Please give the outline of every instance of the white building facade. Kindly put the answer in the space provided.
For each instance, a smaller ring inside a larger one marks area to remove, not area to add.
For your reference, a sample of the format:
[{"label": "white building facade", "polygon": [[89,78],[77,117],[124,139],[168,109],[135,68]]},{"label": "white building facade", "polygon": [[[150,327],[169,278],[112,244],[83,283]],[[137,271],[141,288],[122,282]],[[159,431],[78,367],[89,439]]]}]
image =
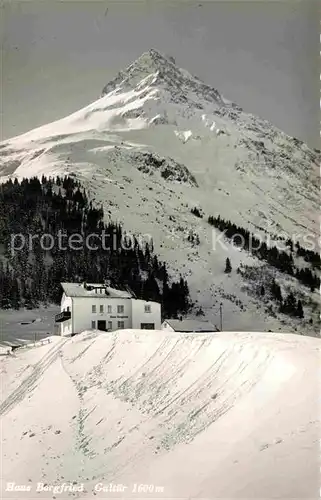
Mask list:
[{"label": "white building facade", "polygon": [[77,334],[85,330],[94,329],[105,331],[113,331],[121,329],[161,329],[161,307],[159,303],[150,301],[146,301],[134,298],[133,294],[129,291],[115,289],[103,284],[94,284],[62,283],[63,293],[60,310],[62,311],[55,317],[58,333],[63,336]]}]

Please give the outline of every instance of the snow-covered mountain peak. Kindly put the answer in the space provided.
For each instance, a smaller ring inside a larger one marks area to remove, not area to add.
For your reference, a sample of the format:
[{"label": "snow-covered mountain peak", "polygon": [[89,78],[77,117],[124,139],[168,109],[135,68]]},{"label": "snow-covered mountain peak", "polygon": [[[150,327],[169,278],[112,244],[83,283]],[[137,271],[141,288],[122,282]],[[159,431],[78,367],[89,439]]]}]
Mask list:
[{"label": "snow-covered mountain peak", "polygon": [[119,72],[117,76],[104,87],[102,93],[102,97],[111,92],[117,89],[127,90],[134,88],[147,78],[151,76],[150,85],[168,91],[172,101],[179,103],[198,103],[197,107],[200,107],[199,101],[202,99],[218,106],[224,106],[225,102],[217,90],[210,87],[187,71],[177,66],[173,57],[164,55],[154,49],[151,49],[144,53],[124,70]]},{"label": "snow-covered mountain peak", "polygon": [[164,55],[155,49],[152,48],[148,51],[143,53],[140,57],[130,65],[128,69],[132,67],[139,69],[148,73],[160,70],[168,66],[173,68],[175,65],[175,61],[174,59]]}]

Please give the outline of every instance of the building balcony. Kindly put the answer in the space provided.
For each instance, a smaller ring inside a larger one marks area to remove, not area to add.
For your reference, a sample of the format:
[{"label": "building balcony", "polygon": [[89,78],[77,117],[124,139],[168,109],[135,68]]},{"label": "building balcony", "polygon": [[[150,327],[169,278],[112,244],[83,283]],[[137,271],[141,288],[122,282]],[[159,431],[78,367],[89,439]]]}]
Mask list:
[{"label": "building balcony", "polygon": [[55,316],[55,322],[57,323],[66,321],[70,319],[71,319],[71,312],[69,311],[63,311],[61,312]]}]

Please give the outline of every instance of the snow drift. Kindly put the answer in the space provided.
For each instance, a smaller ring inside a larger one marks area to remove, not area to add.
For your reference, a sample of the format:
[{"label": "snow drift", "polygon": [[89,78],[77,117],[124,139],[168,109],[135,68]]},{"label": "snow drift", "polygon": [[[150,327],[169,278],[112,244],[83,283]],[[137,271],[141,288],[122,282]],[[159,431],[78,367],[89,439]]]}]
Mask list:
[{"label": "snow drift", "polygon": [[[78,493],[64,493],[61,497],[97,498],[102,497],[149,498],[319,498],[319,427],[318,385],[321,340],[292,335],[253,333],[187,334],[129,330],[112,333],[85,332],[71,339],[56,339],[54,343],[2,359],[3,388],[1,406],[3,441],[2,498],[13,498],[12,493],[5,491],[7,482],[30,486],[30,491],[18,494],[19,498],[52,498],[53,493],[43,491],[35,494],[37,483],[56,485],[67,483],[83,484],[83,491]],[[106,493],[96,489],[112,484],[127,487],[121,492]],[[137,493],[137,485],[150,485],[150,492]]]}]

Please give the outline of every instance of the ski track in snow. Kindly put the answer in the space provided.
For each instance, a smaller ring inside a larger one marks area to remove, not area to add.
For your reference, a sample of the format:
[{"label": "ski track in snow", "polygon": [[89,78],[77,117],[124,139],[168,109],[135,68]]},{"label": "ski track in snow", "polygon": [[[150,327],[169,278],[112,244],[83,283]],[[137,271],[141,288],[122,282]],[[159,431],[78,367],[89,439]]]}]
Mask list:
[{"label": "ski track in snow", "polygon": [[[108,334],[92,331],[39,348],[23,352],[23,364],[34,367],[30,375],[15,369],[20,359],[9,357],[0,359],[6,378],[18,378],[19,384],[1,403],[3,438],[3,456],[2,485],[14,478],[17,484],[34,484],[42,481],[52,485],[67,482],[85,483],[85,492],[72,495],[77,498],[92,498],[95,485],[100,482],[129,485],[125,498],[138,498],[129,491],[134,483],[164,486],[161,498],[259,498],[314,498],[318,488],[318,436],[320,424],[316,396],[320,354],[320,340],[292,335],[253,333],[192,334],[172,334],[168,332],[125,330]],[[23,492],[23,498],[34,498],[34,492]],[[51,494],[41,493],[36,498],[48,498]],[[4,490],[2,498],[13,498]]]},{"label": "ski track in snow", "polygon": [[32,373],[14,390],[10,396],[3,401],[0,405],[0,415],[4,415],[23,400],[29,392],[31,392],[35,387],[40,378],[52,363],[54,363],[60,354],[60,350],[64,344],[68,340],[65,339],[58,343],[60,344],[52,346],[49,350],[40,361],[33,366]]}]

